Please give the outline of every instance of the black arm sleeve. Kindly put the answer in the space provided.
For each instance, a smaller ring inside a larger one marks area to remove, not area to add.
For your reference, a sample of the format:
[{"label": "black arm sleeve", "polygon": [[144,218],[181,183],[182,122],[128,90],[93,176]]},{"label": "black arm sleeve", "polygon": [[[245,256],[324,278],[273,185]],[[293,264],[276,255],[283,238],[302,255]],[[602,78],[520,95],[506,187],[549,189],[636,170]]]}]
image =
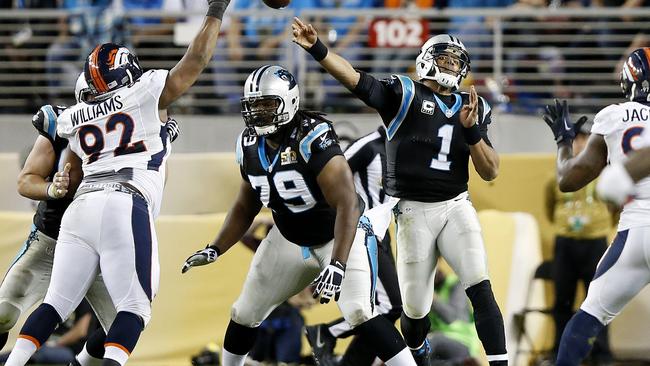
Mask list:
[{"label": "black arm sleeve", "polygon": [[400,106],[402,90],[401,85],[397,78],[393,78],[378,80],[363,71],[359,71],[360,75],[359,81],[353,92],[353,93],[367,105],[377,110],[382,118],[383,122],[387,126],[397,113]]}]

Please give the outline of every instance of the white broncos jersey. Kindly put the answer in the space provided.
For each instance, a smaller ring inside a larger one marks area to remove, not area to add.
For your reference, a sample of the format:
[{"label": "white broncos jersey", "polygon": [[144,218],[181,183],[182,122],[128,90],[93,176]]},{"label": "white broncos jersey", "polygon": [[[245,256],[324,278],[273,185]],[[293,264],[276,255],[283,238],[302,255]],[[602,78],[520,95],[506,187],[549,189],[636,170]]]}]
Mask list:
[{"label": "white broncos jersey", "polygon": [[[613,104],[601,110],[594,118],[594,123],[591,132],[595,134],[603,135],[607,144],[608,154],[609,163],[623,162],[629,153],[642,147],[650,145],[649,135],[643,132],[650,129],[650,106],[636,102],[626,102],[619,104]],[[650,225],[650,178],[645,178],[637,183],[637,198],[625,205],[621,214],[619,225],[619,231],[635,227]]]},{"label": "white broncos jersey", "polygon": [[166,130],[158,112],[158,103],[167,78],[168,70],[152,70],[145,73],[130,87],[121,88],[107,100],[94,104],[80,103],[67,109],[57,119],[57,135],[68,139],[72,150],[82,159],[84,178],[81,187],[94,181],[107,182],[129,182],[143,194],[149,205],[154,217],[158,215],[163,194],[166,159],[171,152]]}]

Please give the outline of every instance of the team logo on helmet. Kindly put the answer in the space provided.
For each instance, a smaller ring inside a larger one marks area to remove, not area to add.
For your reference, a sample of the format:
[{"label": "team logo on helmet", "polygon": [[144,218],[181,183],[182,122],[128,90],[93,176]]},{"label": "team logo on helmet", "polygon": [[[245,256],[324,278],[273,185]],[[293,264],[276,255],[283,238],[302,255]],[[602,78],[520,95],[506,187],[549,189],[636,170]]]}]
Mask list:
[{"label": "team logo on helmet", "polygon": [[640,48],[632,52],[623,64],[620,76],[620,85],[625,97],[632,101],[650,101],[650,48]]}]

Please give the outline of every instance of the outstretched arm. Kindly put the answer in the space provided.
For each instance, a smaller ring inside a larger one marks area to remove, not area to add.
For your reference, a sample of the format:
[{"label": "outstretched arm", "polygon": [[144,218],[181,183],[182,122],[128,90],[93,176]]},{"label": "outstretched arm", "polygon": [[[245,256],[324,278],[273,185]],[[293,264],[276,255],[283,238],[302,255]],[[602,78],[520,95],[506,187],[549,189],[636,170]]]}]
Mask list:
[{"label": "outstretched arm", "polygon": [[557,176],[559,187],[562,192],[573,192],[579,190],[597,177],[607,164],[607,147],[604,139],[602,135],[592,134],[589,139],[585,148],[580,154],[574,157],[571,143],[562,143],[558,144],[557,162]]},{"label": "outstretched arm", "polygon": [[242,182],[239,193],[235,202],[231,208],[217,237],[204,249],[198,251],[188,257],[183,266],[180,272],[185,273],[193,267],[206,265],[216,261],[218,257],[224,253],[240,240],[250,226],[261,207],[261,202],[257,198],[256,193],[249,182]]},{"label": "outstretched arm", "polygon": [[327,49],[317,37],[317,32],[311,24],[304,24],[299,18],[295,17],[292,25],[293,37],[293,41],[299,45],[308,52],[320,63],[323,68],[349,90],[354,91],[360,79],[360,74],[347,60],[335,53]]},{"label": "outstretched arm", "polygon": [[243,181],[240,187],[240,191],[235,202],[229,211],[222,227],[219,233],[209,246],[215,248],[219,254],[223,254],[241,239],[251,225],[255,217],[259,212],[262,206],[253,188],[250,183]]},{"label": "outstretched arm", "polygon": [[221,25],[221,19],[230,1],[231,0],[208,0],[209,5],[208,12],[204,20],[200,30],[191,43],[182,59],[170,71],[159,101],[159,109],[165,109],[175,100],[188,90],[195,82],[201,73],[208,64],[212,57],[215,49]]}]

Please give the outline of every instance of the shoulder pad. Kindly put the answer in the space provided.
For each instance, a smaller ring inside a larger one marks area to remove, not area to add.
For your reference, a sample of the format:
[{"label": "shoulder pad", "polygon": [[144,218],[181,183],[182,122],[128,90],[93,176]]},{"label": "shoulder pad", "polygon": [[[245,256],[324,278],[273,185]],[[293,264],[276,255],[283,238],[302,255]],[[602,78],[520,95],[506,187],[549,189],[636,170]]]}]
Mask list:
[{"label": "shoulder pad", "polygon": [[46,137],[51,140],[54,140],[56,138],[57,130],[57,119],[60,114],[67,108],[62,106],[61,106],[43,105],[39,110],[32,118],[32,124],[40,134]]},{"label": "shoulder pad", "polygon": [[616,116],[624,110],[627,103],[623,103],[621,104],[613,104],[606,107],[599,111],[594,117],[591,132],[595,134],[606,135],[612,132],[616,127],[614,120],[617,120]]}]

